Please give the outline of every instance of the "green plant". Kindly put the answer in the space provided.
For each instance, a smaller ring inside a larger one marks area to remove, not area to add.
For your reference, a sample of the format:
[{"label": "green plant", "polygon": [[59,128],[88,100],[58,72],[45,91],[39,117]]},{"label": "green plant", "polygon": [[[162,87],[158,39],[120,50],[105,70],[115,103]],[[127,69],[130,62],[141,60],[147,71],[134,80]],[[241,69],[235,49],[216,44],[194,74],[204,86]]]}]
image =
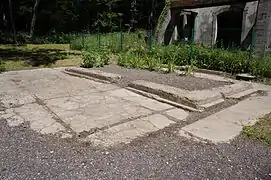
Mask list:
[{"label": "green plant", "polygon": [[160,59],[158,58],[157,58],[150,56],[145,56],[145,62],[146,66],[149,71],[154,71],[158,69],[160,69],[162,64]]},{"label": "green plant", "polygon": [[5,71],[5,66],[4,62],[0,60],[0,73]]},{"label": "green plant", "polygon": [[137,54],[133,54],[133,56],[130,56],[133,58],[130,58],[130,63],[131,67],[138,69],[143,69],[144,67],[144,62],[145,64],[144,58]]},{"label": "green plant", "polygon": [[90,52],[84,52],[83,55],[83,61],[82,66],[86,68],[101,67],[103,67],[105,65],[105,61],[102,58],[100,54],[94,51]]},{"label": "green plant", "polygon": [[192,75],[194,73],[195,69],[196,69],[195,64],[196,61],[193,59],[189,61],[192,63],[186,67],[188,68],[185,69],[185,75],[188,76]]},{"label": "green plant", "polygon": [[267,144],[271,145],[271,118],[270,114],[264,117],[260,118],[258,122],[255,125],[251,126],[245,126],[243,129],[243,134],[253,139],[256,139],[261,141]]},{"label": "green plant", "polygon": [[112,55],[112,53],[109,48],[108,50],[106,47],[102,47],[100,48],[94,49],[101,57],[104,62],[104,65],[108,65]]},{"label": "green plant", "polygon": [[120,53],[118,56],[118,65],[121,66],[126,67],[130,67],[130,59],[133,58],[133,54],[128,52],[124,52],[126,53]]},{"label": "green plant", "polygon": [[164,54],[166,58],[165,60],[167,61],[168,72],[170,73],[175,71],[175,66],[178,59],[178,46],[177,48],[173,46],[170,46],[175,48],[171,48],[165,49]]}]

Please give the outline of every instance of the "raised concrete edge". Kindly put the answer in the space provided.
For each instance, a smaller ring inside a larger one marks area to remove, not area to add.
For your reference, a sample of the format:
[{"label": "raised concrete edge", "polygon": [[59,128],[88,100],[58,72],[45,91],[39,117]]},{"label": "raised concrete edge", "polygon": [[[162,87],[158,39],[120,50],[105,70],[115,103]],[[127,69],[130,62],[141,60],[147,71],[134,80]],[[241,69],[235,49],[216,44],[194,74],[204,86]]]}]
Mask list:
[{"label": "raised concrete edge", "polygon": [[121,78],[122,80],[122,76],[117,74],[109,73],[101,71],[102,70],[89,69],[77,67],[73,67],[69,68],[65,68],[65,71],[75,73],[81,74],[87,76],[89,76],[95,78],[112,82],[116,82],[120,80]]},{"label": "raised concrete edge", "polygon": [[238,136],[242,130],[244,126],[251,125],[255,124],[260,118],[271,112],[271,91],[267,91],[267,96],[258,96],[252,97],[240,102],[237,104],[207,117],[186,126],[181,129],[179,133],[180,136],[190,137],[191,138],[202,141],[216,143],[223,143],[228,142]]},{"label": "raised concrete edge", "polygon": [[174,102],[167,99],[161,98],[160,96],[153,94],[143,91],[130,87],[126,87],[126,89],[131,91],[137,94],[153,99],[163,103],[165,103],[173,106],[190,112],[201,112],[204,110],[200,109],[197,109]]},{"label": "raised concrete edge", "polygon": [[84,74],[75,73],[68,71],[63,70],[62,72],[71,76],[82,78],[83,78],[99,82],[107,84],[110,84],[111,82],[105,80],[97,79],[99,78],[94,78],[90,76],[82,75]]},{"label": "raised concrete edge", "polygon": [[162,98],[167,99],[174,102],[200,110],[204,109],[209,108],[218,104],[223,103],[224,99],[233,95],[240,93],[244,91],[250,94],[247,90],[252,88],[252,84],[248,83],[241,82],[233,84],[215,88],[211,89],[201,90],[189,91],[170,86],[166,85],[159,84],[142,80],[137,80],[130,83],[129,86],[135,89],[143,91],[157,95]]}]

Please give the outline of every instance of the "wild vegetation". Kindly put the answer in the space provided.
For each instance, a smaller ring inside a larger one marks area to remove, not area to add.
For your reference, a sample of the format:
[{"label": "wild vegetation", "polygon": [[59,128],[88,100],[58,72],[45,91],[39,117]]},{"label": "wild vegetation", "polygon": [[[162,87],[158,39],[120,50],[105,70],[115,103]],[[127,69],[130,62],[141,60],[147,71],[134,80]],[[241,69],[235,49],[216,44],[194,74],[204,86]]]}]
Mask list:
[{"label": "wild vegetation", "polygon": [[[140,39],[136,33],[129,34],[125,33],[123,42],[119,41],[121,40],[120,33],[115,33],[113,34],[101,35],[100,39],[93,35],[80,38],[80,37],[71,42],[71,48],[86,51],[93,51],[94,48],[96,52],[103,52],[106,48],[108,54],[118,54],[119,60],[119,65],[123,66],[143,69],[156,70],[160,68],[164,64],[167,68],[169,72],[173,72],[176,66],[187,66],[187,74],[191,74],[196,68],[200,68],[227,72],[232,74],[241,73],[250,73],[258,77],[270,76],[271,70],[271,57],[266,57],[262,59],[250,58],[250,52],[246,51],[215,48],[206,47],[202,45],[190,44],[176,44],[167,46],[155,45],[150,49],[149,45],[142,38]],[[121,47],[125,47],[122,50]]]},{"label": "wild vegetation", "polygon": [[267,144],[271,145],[271,115],[269,114],[259,120],[256,124],[252,126],[248,126],[244,127],[243,131],[243,135],[244,134],[249,137],[253,139],[259,140]]}]

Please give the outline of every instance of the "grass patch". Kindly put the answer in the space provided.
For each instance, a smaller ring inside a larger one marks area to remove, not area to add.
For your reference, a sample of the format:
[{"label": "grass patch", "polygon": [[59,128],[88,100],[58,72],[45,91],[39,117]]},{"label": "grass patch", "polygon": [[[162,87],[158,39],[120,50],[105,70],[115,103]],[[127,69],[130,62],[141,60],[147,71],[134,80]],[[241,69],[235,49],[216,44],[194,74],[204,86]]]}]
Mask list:
[{"label": "grass patch", "polygon": [[77,66],[81,64],[81,53],[77,51],[70,51],[70,44],[38,44],[40,45],[32,44],[28,44],[24,45],[17,46],[13,45],[0,45],[0,53],[1,55],[0,60],[3,64],[1,65],[4,67],[5,71],[20,70],[34,69],[39,68],[54,67]]},{"label": "grass patch", "polygon": [[245,126],[243,129],[243,134],[244,134],[249,137],[253,139],[259,140],[267,144],[271,145],[271,114],[269,114],[259,120],[255,125],[251,126]]}]

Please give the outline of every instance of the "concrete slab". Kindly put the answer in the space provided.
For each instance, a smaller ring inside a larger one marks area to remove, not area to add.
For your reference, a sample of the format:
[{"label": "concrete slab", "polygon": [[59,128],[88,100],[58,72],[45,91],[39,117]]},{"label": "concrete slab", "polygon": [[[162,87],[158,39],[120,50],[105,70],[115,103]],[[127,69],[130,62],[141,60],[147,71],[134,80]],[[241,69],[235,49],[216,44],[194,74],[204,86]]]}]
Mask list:
[{"label": "concrete slab", "polygon": [[108,92],[108,93],[110,96],[117,97],[128,101],[136,105],[142,106],[149,109],[156,111],[161,111],[172,108],[174,107],[167,104],[156,101],[146,97],[140,95],[125,89],[118,89]]},{"label": "concrete slab", "polygon": [[269,91],[267,96],[263,96],[253,97],[246,100],[242,101],[235,105],[210,116],[200,120],[181,129],[181,134],[185,132],[201,139],[205,139],[215,143],[227,142],[238,135],[242,131],[243,126],[250,125],[254,124],[259,118],[271,112],[271,91]]},{"label": "concrete slab", "polygon": [[189,114],[189,113],[181,109],[176,109],[178,108],[170,110],[169,110],[165,112],[168,116],[172,117],[180,121],[185,121],[187,117]]},{"label": "concrete slab", "polygon": [[28,104],[17,108],[8,109],[5,114],[0,116],[0,120],[2,118],[6,119],[9,125],[12,126],[17,126],[23,123],[28,123],[30,124],[30,128],[36,131],[40,132],[44,134],[55,133],[57,133],[61,131],[65,131],[65,128],[60,124],[54,120],[53,115],[52,115],[45,110],[41,105],[35,104]]},{"label": "concrete slab", "polygon": [[54,111],[65,123],[69,124],[74,131],[79,133],[83,131],[88,131],[94,128],[100,128],[114,125],[128,119],[131,119],[146,115],[151,114],[151,111],[142,107],[133,104],[118,98],[113,97],[108,95],[104,93],[96,93],[84,96],[79,96],[60,98],[45,101],[48,107],[54,110]]},{"label": "concrete slab", "polygon": [[113,89],[117,89],[118,87],[114,85],[110,84],[105,84],[93,81],[89,81],[80,78],[69,76],[63,73],[59,70],[51,69],[42,69],[44,70],[37,69],[39,70],[22,71],[18,71],[5,73],[5,76],[1,76],[6,80],[5,86],[15,90],[15,92],[10,92],[11,95],[14,96],[20,92],[25,91],[29,94],[38,96],[41,99],[49,99],[53,98],[70,96],[79,95],[84,95],[95,92],[107,91]]},{"label": "concrete slab", "polygon": [[[77,135],[85,134],[79,137],[85,138],[87,135],[97,131],[107,132],[107,129],[117,129],[123,126],[125,130],[121,131],[122,135],[121,139],[132,139],[140,135],[160,129],[168,125],[172,122],[165,117],[158,114],[154,116],[152,114],[160,113],[173,108],[173,106],[159,102],[118,87],[112,84],[106,84],[94,81],[71,76],[64,74],[62,69],[40,69],[36,70],[8,72],[0,75],[0,92],[0,120],[6,120],[10,126],[18,126],[23,123],[28,123],[31,129],[43,134],[56,134],[64,138],[68,138]],[[130,130],[125,129],[127,124],[137,128]],[[110,134],[113,136],[119,136],[119,134]],[[110,138],[104,141],[110,141],[111,136],[106,138]],[[141,120],[134,121],[139,118]]]},{"label": "concrete slab", "polygon": [[137,119],[133,121],[121,124],[122,125],[115,126],[104,131],[99,132],[91,135],[87,137],[86,141],[89,141],[96,145],[103,146],[112,146],[119,143],[128,143],[130,142],[136,138],[144,135],[151,132],[156,131],[170,125],[175,123],[167,118],[159,114],[154,114],[156,115],[149,116],[145,118]]}]

